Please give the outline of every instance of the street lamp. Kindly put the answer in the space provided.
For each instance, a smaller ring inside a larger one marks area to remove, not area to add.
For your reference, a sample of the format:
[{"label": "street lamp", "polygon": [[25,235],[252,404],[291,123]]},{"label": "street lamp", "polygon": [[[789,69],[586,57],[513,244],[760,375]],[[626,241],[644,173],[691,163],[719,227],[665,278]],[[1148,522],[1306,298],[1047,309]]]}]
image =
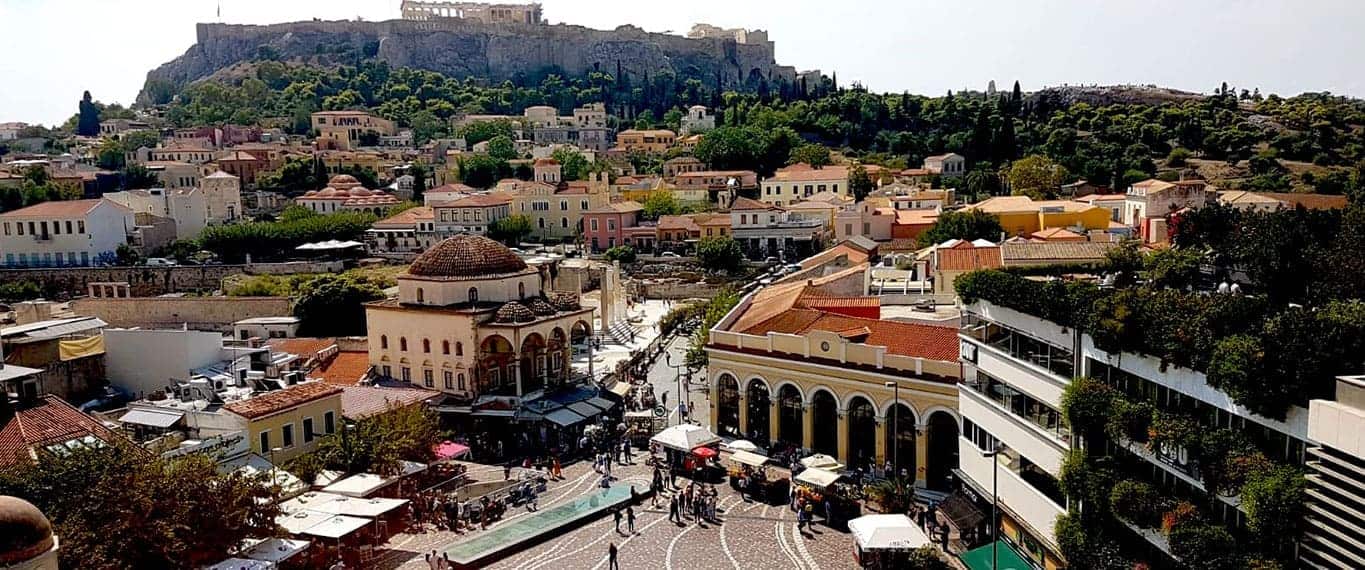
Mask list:
[{"label": "street lamp", "polygon": [[269,454],[271,466],[271,470],[272,484],[278,484],[278,479],[277,466],[275,460],[275,453],[284,449],[280,447],[273,447],[269,450]]},{"label": "street lamp", "polygon": [[[894,474],[899,474],[898,450],[899,448],[899,436],[898,415],[899,401],[898,390],[899,384],[894,381],[884,382],[884,386],[893,388],[894,393],[892,410],[893,414],[892,423],[892,436],[893,466]],[[892,478],[888,475],[888,479]]]},{"label": "street lamp", "polygon": [[676,366],[671,364],[671,354],[665,349],[664,353],[667,366],[675,370],[675,379],[679,392],[679,398],[678,402],[679,408],[679,419],[680,425],[683,421],[683,416],[688,397],[687,391],[682,381],[681,370],[685,368],[691,368],[685,363]]},{"label": "street lamp", "polygon": [[992,547],[992,570],[998,569],[998,546],[999,542],[998,531],[999,527],[998,506],[998,461],[997,457],[1002,452],[1000,447],[997,443],[993,450],[981,452],[983,457],[991,458],[992,464],[992,525],[991,529]]}]

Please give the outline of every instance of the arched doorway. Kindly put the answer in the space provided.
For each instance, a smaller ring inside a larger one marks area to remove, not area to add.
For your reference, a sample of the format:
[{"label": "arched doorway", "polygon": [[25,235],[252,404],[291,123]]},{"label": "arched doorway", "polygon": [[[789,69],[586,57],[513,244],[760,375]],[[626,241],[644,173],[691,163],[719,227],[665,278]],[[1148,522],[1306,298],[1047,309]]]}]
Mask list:
[{"label": "arched doorway", "polygon": [[745,435],[754,443],[763,446],[769,445],[771,439],[770,428],[770,397],[767,385],[761,379],[754,378],[749,381],[747,392],[747,423]]},{"label": "arched doorway", "polygon": [[552,330],[547,349],[550,380],[554,382],[565,380],[568,376],[567,363],[568,338],[564,330],[558,326]]},{"label": "arched doorway", "polygon": [[802,407],[803,403],[800,391],[792,384],[785,384],[778,390],[778,411],[779,415],[777,441],[800,447],[803,445],[803,438]]},{"label": "arched doorway", "polygon": [[931,490],[948,491],[950,472],[958,467],[958,449],[957,440],[959,431],[957,420],[949,413],[942,411],[935,411],[929,417],[927,431],[927,447],[926,486]]},{"label": "arched doorway", "polygon": [[583,344],[588,339],[591,334],[591,326],[586,322],[581,320],[575,322],[571,328],[570,334],[571,342],[576,345]]},{"label": "arched doorway", "polygon": [[897,472],[903,470],[909,479],[914,479],[917,473],[916,454],[916,419],[912,410],[906,404],[898,403],[889,408],[884,418],[886,429],[886,438],[885,461],[892,463]]},{"label": "arched doorway", "polygon": [[837,456],[838,450],[837,425],[837,403],[831,393],[824,390],[816,391],[812,399],[812,406],[814,434],[812,443],[814,451],[827,454],[833,456]]},{"label": "arched doorway", "polygon": [[718,435],[735,437],[739,437],[739,386],[734,376],[726,373],[719,376],[717,390],[717,427]]},{"label": "arched doorway", "polygon": [[498,335],[493,335],[485,338],[480,344],[475,384],[477,393],[511,395],[515,388],[515,381],[511,374],[511,365],[515,360],[515,354],[511,343],[503,337]]},{"label": "arched doorway", "polygon": [[532,333],[523,340],[520,352],[519,372],[521,381],[521,395],[539,390],[545,387],[546,382],[545,375],[548,369],[546,365],[546,342],[543,336],[537,333]]},{"label": "arched doorway", "polygon": [[850,468],[869,466],[875,459],[876,429],[876,412],[872,402],[866,398],[859,396],[853,398],[848,405],[847,412],[848,430],[846,443],[848,447],[847,462]]}]

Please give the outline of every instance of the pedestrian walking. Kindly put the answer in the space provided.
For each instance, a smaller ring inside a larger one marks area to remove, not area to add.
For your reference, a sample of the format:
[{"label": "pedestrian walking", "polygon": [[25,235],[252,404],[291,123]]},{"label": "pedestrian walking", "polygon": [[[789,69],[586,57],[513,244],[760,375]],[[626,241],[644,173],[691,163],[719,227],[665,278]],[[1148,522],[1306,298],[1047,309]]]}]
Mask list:
[{"label": "pedestrian walking", "polygon": [[504,464],[504,480],[510,480],[511,471],[512,467],[510,463]]},{"label": "pedestrian walking", "polygon": [[563,479],[561,462],[558,456],[555,456],[552,461],[552,477],[557,480],[561,480]]},{"label": "pedestrian walking", "polygon": [[670,500],[670,511],[669,518],[670,522],[681,522],[679,515],[679,498],[675,495]]},{"label": "pedestrian walking", "polygon": [[622,520],[622,513],[620,509],[615,509],[613,512],[615,527],[616,532],[620,533],[620,524]]},{"label": "pedestrian walking", "polygon": [[635,534],[635,526],[636,516],[633,507],[627,507],[627,517],[628,529],[631,534]]},{"label": "pedestrian walking", "polygon": [[608,570],[619,570],[618,557],[618,549],[615,543],[613,541],[609,547],[608,555],[609,554]]}]

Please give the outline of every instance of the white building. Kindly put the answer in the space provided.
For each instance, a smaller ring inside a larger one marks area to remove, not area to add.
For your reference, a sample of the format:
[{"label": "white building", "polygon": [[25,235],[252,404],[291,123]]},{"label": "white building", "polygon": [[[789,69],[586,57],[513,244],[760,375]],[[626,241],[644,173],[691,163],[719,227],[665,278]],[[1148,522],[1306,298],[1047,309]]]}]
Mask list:
[{"label": "white building", "polygon": [[463,233],[485,236],[496,222],[511,215],[512,204],[511,195],[499,192],[473,195],[451,202],[443,202],[433,207],[433,219],[436,235],[442,239]]},{"label": "white building", "polygon": [[965,175],[965,157],[954,153],[949,153],[940,155],[926,157],[923,163],[923,169],[927,170],[931,173],[940,175],[944,177],[957,177]]},{"label": "white building", "polygon": [[143,213],[170,219],[175,222],[177,239],[190,239],[196,237],[207,225],[207,213],[204,193],[195,188],[186,188],[171,190],[158,188],[146,190],[133,190],[106,193],[104,197],[128,208],[135,213]]},{"label": "white building", "polygon": [[[179,330],[105,329],[104,333],[106,370],[110,383],[140,398],[159,390],[165,390],[174,383],[202,379],[221,381],[225,378],[246,378],[265,377],[265,366],[270,363],[269,349],[225,346],[223,334],[215,332]],[[222,390],[221,385],[209,389]]]},{"label": "white building", "polygon": [[680,135],[685,136],[709,131],[715,129],[715,116],[709,112],[707,107],[700,105],[694,105],[688,108],[687,114],[682,117],[681,122]]},{"label": "white building", "polygon": [[204,177],[201,181],[200,189],[203,195],[206,206],[207,221],[211,224],[229,223],[239,220],[243,214],[241,194],[241,182],[240,178],[226,172],[218,171]]},{"label": "white building", "polygon": [[14,140],[18,138],[20,132],[28,126],[26,123],[18,122],[7,122],[5,123],[0,123],[0,141]]},{"label": "white building", "polygon": [[1365,553],[1360,544],[1361,533],[1365,526],[1365,440],[1361,437],[1365,432],[1365,377],[1353,376],[1337,378],[1335,400],[1311,400],[1309,410],[1308,437],[1318,445],[1309,448],[1308,499],[1305,518],[1306,528],[1300,550],[1301,560],[1314,568],[1365,568]]},{"label": "white building", "polygon": [[849,167],[840,165],[828,165],[818,169],[804,163],[800,163],[777,170],[773,176],[762,181],[760,199],[764,202],[781,206],[801,201],[819,193],[828,191],[842,197],[852,196],[848,185]]},{"label": "white building", "polygon": [[102,199],[51,201],[0,214],[0,251],[4,256],[4,264],[9,267],[89,266],[96,263],[105,255],[111,261],[119,245],[128,244],[128,236],[135,226],[132,210],[113,201]]}]

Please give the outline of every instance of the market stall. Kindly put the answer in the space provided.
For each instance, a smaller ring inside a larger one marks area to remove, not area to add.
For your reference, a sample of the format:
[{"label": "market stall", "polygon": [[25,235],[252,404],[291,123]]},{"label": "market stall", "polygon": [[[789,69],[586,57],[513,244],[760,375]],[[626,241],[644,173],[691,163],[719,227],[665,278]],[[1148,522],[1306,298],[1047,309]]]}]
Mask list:
[{"label": "market stall", "polygon": [[814,468],[834,472],[840,472],[846,467],[836,459],[829,455],[817,453],[804,458],[800,460],[800,464],[805,468]]},{"label": "market stall", "polygon": [[845,481],[842,474],[819,468],[807,468],[793,478],[798,487],[797,494],[799,498],[814,506],[814,512],[825,516],[827,525],[837,528],[852,518],[861,515],[861,504],[854,498],[855,494],[851,485]]},{"label": "market stall", "polygon": [[770,460],[765,456],[747,451],[736,451],[727,459],[731,464],[728,474],[732,487],[752,497],[768,503],[782,503],[788,500],[790,485],[790,479],[778,477],[767,470],[766,465]]},{"label": "market stall", "polygon": [[651,438],[651,455],[662,452],[662,459],[658,459],[672,471],[678,474],[705,481],[718,481],[725,472],[716,461],[719,454],[717,449],[721,439],[704,427],[691,424],[681,424],[667,428]]},{"label": "market stall", "polygon": [[309,549],[311,542],[307,540],[280,538],[270,538],[256,542],[241,553],[248,559],[270,563],[281,569],[297,569],[306,567],[308,558],[304,553]]},{"label": "market stall", "polygon": [[855,540],[854,553],[856,562],[861,568],[889,569],[909,567],[911,554],[917,549],[930,544],[929,537],[906,516],[902,514],[880,514],[859,517],[848,521],[848,528]]}]

